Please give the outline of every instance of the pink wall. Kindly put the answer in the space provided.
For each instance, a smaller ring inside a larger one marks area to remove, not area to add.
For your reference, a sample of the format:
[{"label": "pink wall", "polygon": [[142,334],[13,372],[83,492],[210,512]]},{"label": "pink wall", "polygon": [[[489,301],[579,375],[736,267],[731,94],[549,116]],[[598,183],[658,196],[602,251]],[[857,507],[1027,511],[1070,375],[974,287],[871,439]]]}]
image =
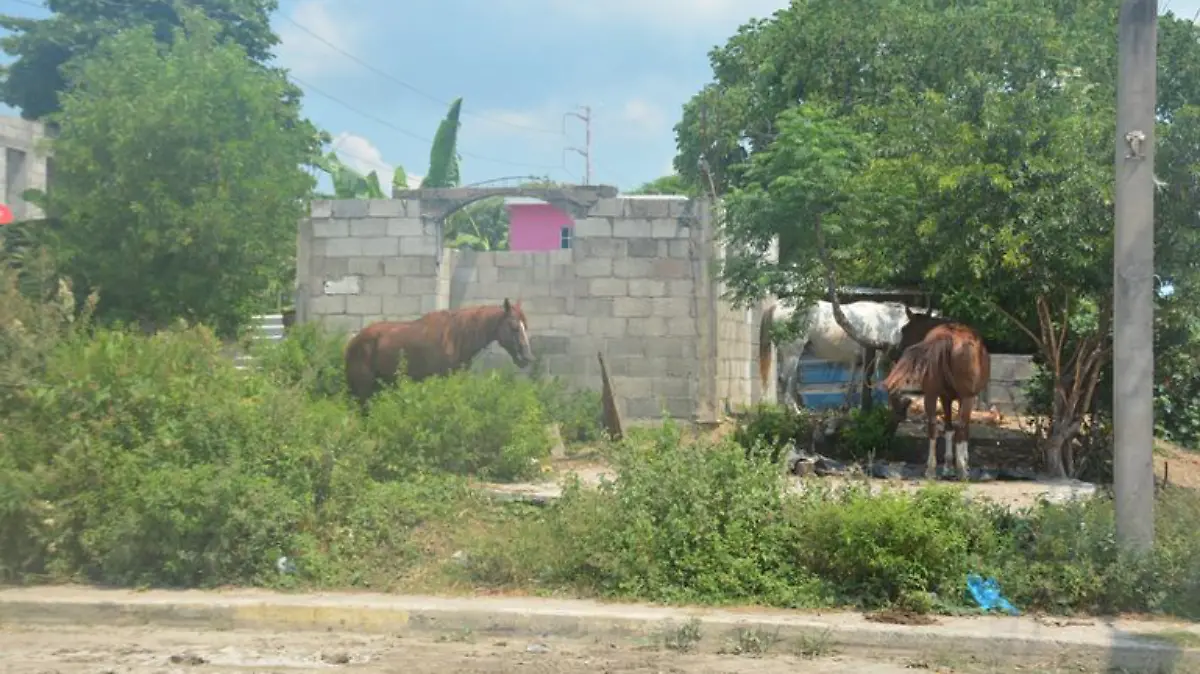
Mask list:
[{"label": "pink wall", "polygon": [[538,203],[524,204],[507,204],[510,218],[509,247],[514,251],[555,250],[561,248],[561,228],[566,227],[573,228],[573,220],[567,214],[547,203]]}]

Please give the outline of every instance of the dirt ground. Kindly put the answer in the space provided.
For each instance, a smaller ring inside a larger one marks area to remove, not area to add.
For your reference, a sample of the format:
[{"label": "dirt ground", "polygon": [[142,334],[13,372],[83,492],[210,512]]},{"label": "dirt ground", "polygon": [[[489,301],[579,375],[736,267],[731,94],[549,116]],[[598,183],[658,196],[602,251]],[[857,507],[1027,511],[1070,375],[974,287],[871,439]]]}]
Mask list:
[{"label": "dirt ground", "polygon": [[[589,674],[601,672],[636,674],[686,673],[837,674],[899,674],[915,671],[973,674],[1016,670],[969,662],[957,663],[947,658],[921,659],[867,659],[842,656],[818,643],[768,645],[753,654],[706,652],[682,653],[650,646],[623,646],[595,641],[583,641],[476,638],[469,634],[412,636],[301,632],[190,631],[181,629],[90,627],[51,627],[42,628],[0,628],[0,671],[9,674],[156,674],[182,672],[218,674],[336,670],[366,674],[376,672],[499,674],[526,672],[537,674]],[[1058,664],[1038,668],[1042,673],[1087,672],[1077,666]]]}]

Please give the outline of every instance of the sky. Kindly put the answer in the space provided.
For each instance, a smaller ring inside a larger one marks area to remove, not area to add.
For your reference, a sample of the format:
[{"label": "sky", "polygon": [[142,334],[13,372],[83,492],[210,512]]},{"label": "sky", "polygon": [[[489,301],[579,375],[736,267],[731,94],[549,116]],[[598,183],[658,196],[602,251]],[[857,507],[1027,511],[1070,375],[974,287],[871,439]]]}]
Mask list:
[{"label": "sky", "polygon": [[[307,116],[335,138],[335,149],[346,163],[360,171],[377,170],[388,184],[394,166],[401,165],[410,176],[422,176],[427,168],[430,142],[453,97],[464,97],[459,143],[463,184],[521,176],[545,176],[578,184],[584,181],[584,158],[568,148],[584,148],[585,123],[567,114],[591,106],[592,182],[628,190],[670,172],[675,150],[674,128],[684,103],[712,78],[707,54],[751,18],[768,16],[789,0],[372,0],[283,0],[272,22],[282,42],[276,49],[277,63],[287,68],[306,94],[304,105]],[[38,17],[46,15],[32,0],[0,0],[0,13]],[[1159,0],[1160,9],[1191,17],[1200,12],[1200,0]],[[0,114],[15,114],[1,105]]]}]

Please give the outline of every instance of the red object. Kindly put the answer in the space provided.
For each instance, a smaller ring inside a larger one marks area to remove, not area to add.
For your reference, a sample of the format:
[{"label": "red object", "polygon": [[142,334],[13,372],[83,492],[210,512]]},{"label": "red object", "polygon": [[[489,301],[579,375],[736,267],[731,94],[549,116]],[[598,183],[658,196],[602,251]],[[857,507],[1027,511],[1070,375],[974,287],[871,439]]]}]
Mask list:
[{"label": "red object", "polygon": [[6,225],[13,222],[13,215],[11,209],[5,204],[0,204],[0,225]]}]

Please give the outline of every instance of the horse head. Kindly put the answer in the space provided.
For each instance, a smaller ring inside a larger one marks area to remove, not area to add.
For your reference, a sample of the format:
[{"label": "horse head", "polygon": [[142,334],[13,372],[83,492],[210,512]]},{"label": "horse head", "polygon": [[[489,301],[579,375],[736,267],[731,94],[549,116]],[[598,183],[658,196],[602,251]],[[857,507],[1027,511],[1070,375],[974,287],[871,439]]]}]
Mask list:
[{"label": "horse head", "polygon": [[500,345],[510,356],[515,364],[520,368],[524,368],[533,363],[534,357],[529,341],[526,318],[519,301],[512,304],[507,297],[503,302],[504,314],[497,327],[495,338]]},{"label": "horse head", "polygon": [[901,353],[910,346],[921,342],[932,328],[946,323],[950,320],[940,316],[936,310],[930,310],[926,312],[915,312],[906,305],[905,310],[907,321],[901,328],[901,340],[896,349],[896,353]]}]

